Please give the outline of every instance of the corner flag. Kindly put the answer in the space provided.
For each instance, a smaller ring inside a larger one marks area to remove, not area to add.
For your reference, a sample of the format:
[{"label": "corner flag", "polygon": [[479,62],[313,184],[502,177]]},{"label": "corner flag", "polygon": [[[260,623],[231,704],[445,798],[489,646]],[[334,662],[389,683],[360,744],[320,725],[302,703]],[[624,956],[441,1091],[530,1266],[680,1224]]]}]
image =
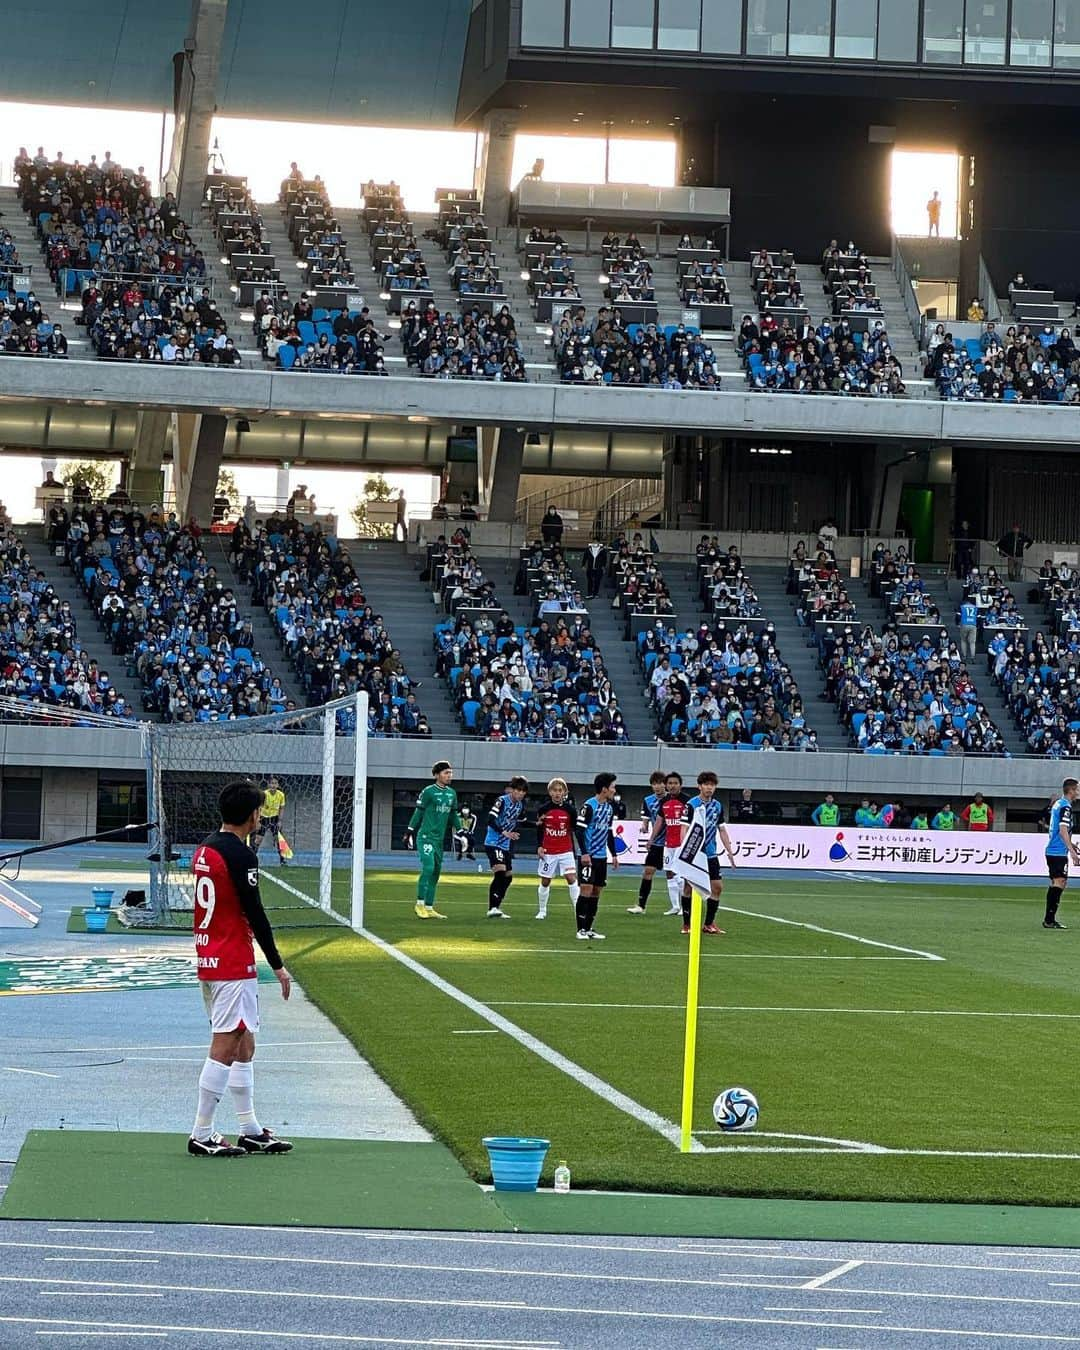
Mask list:
[{"label": "corner flag", "polygon": [[671,870],[688,882],[699,895],[704,896],[710,894],[710,882],[707,859],[704,851],[706,832],[705,810],[699,806],[694,812],[692,821],[684,839],[673,861]]}]

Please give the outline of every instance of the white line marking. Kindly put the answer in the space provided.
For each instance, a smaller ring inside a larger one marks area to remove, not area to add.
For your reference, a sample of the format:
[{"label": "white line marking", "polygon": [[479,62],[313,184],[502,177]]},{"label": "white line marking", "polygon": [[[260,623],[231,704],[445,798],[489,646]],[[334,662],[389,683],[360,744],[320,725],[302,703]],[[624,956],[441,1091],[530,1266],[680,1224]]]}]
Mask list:
[{"label": "white line marking", "polygon": [[129,1228],[107,1227],[80,1228],[70,1227],[48,1227],[47,1232],[64,1233],[72,1233],[96,1236],[102,1233],[117,1233],[125,1235],[140,1234],[152,1234],[155,1230],[151,1228]]},{"label": "white line marking", "polygon": [[[194,1333],[200,1335],[227,1335],[255,1338],[277,1338],[283,1340],[304,1340],[345,1344],[386,1345],[417,1347],[459,1347],[463,1350],[546,1350],[560,1343],[544,1342],[449,1340],[441,1337],[422,1339],[352,1334],[258,1330],[250,1328],[229,1328],[170,1324],[165,1328],[148,1324],[134,1330],[122,1330],[118,1328],[137,1328],[139,1324],[19,1317],[0,1317],[0,1323],[47,1325],[50,1331],[36,1331],[37,1335],[63,1336],[164,1337],[176,1333]],[[109,1330],[62,1331],[58,1327],[105,1328]]]},{"label": "white line marking", "polygon": [[[945,960],[941,957],[929,957],[921,954],[906,956],[900,955],[888,957],[882,956],[755,953],[737,953],[714,951],[702,951],[702,960],[733,960],[737,959],[795,961],[906,961]],[[493,945],[484,947],[485,953],[510,954],[520,957],[549,954],[566,955],[582,951],[580,946],[573,948],[541,949],[527,946],[514,947]],[[686,963],[686,950],[644,952],[635,950],[625,951],[604,948],[603,957],[608,958],[663,958],[678,959]],[[439,960],[475,960],[475,956],[456,958],[452,949],[439,953]],[[597,948],[591,945],[584,950],[597,952]],[[889,944],[874,944],[884,946]]]},{"label": "white line marking", "polygon": [[71,1298],[94,1297],[137,1298],[165,1298],[163,1293],[133,1290],[126,1288],[112,1291],[51,1289],[38,1291],[39,1296],[54,1296]]},{"label": "white line marking", "polygon": [[804,1290],[816,1290],[830,1283],[862,1265],[862,1261],[857,1259],[848,1261],[837,1266],[833,1269],[808,1281],[800,1287]]},{"label": "white line marking", "polygon": [[[1006,1019],[1063,1020],[1080,1020],[1080,1013],[1007,1012],[972,1010],[948,1010],[778,1006],[759,1005],[699,1005],[699,1012],[831,1015],[864,1015]],[[685,1013],[685,1004],[665,1003],[621,1003],[532,1000],[491,1000],[491,1007],[547,1007],[641,1011],[646,1010],[667,1010]],[[821,958],[826,959],[900,959],[896,958]]]},{"label": "white line marking", "polygon": [[[44,1260],[50,1262],[77,1263],[85,1263],[89,1262],[98,1263],[129,1264],[159,1264],[158,1259],[116,1258],[108,1258],[96,1257],[45,1257]],[[123,1250],[117,1249],[105,1248],[100,1250]]]},{"label": "white line marking", "polygon": [[936,962],[944,962],[945,958],[937,954],[904,947],[881,941],[873,940],[842,931],[828,929],[808,922],[796,921],[772,915],[721,905],[723,911],[749,917],[753,917],[826,935],[835,936],[864,945],[885,949]]},{"label": "white line marking", "polygon": [[37,1330],[35,1334],[39,1336],[74,1336],[87,1337],[96,1336],[116,1338],[167,1338],[168,1333],[163,1331],[107,1331],[87,1330],[73,1331],[53,1329],[50,1324],[50,1330]]},{"label": "white line marking", "polygon": [[[562,1314],[570,1317],[737,1326],[802,1326],[817,1329],[867,1330],[874,1333],[891,1332],[910,1335],[962,1337],[985,1340],[1037,1342],[1080,1346],[1080,1336],[1012,1331],[994,1331],[871,1323],[865,1324],[695,1313],[552,1306],[465,1300],[402,1298],[367,1298],[352,1296],[359,1301],[411,1306],[479,1309],[493,1312]],[[363,1344],[446,1345],[443,1339],[418,1341],[348,1334],[254,1329],[249,1327],[235,1327],[88,1322],[70,1319],[0,1316],[0,1323],[99,1328],[113,1330],[187,1332],[208,1335]],[[276,1291],[259,1291],[265,1297],[272,1297]]]},{"label": "white line marking", "polygon": [[[884,1153],[889,1151],[885,1147],[866,1142],[835,1138],[778,1132],[761,1131],[755,1130],[752,1138],[781,1139],[835,1145],[842,1151],[870,1153]],[[701,1136],[719,1136],[731,1139],[733,1143],[738,1143],[740,1136],[733,1136],[729,1132],[721,1130],[694,1131]],[[741,1136],[749,1142],[749,1136]]]},{"label": "white line marking", "polygon": [[703,1146],[703,1151],[710,1153],[788,1154],[864,1156],[869,1153],[903,1157],[928,1157],[1080,1161],[1080,1153],[1049,1153],[1041,1152],[914,1149],[877,1146],[872,1150],[860,1150],[848,1148],[777,1146],[740,1144],[733,1142],[726,1145]]},{"label": "white line marking", "polygon": [[495,1028],[489,1029],[473,1029],[453,1030],[450,1034],[459,1035],[484,1035],[499,1034]]},{"label": "white line marking", "polygon": [[[483,1003],[462,991],[407,954],[369,930],[361,929],[358,934],[435,988],[468,1009],[482,1020],[499,1030],[609,1104],[658,1133],[676,1147],[680,1146],[681,1132],[678,1125],[634,1100],[605,1081],[544,1043]],[[703,1151],[704,1146],[694,1139],[691,1149],[696,1152]]]},{"label": "white line marking", "polygon": [[6,1072],[52,1079],[58,1079],[60,1075],[45,1072],[7,1066],[3,1066],[3,1071]]}]

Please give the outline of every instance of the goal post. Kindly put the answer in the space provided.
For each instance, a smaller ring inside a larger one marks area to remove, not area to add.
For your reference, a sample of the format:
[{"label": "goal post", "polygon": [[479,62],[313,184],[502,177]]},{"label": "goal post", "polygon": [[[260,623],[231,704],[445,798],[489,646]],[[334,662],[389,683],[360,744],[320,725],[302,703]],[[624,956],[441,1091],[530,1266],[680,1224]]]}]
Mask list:
[{"label": "goal post", "polygon": [[285,801],[277,815],[267,814],[260,832],[251,842],[259,857],[263,899],[274,927],[336,925],[362,927],[365,850],[368,699],[363,692],[314,708],[226,722],[152,725],[146,729],[148,815],[159,826],[150,861],[149,906],[120,914],[130,925],[187,926],[194,909],[194,890],[190,867],[193,848],[218,826],[217,796],[227,781],[247,777],[265,789],[273,778]]}]

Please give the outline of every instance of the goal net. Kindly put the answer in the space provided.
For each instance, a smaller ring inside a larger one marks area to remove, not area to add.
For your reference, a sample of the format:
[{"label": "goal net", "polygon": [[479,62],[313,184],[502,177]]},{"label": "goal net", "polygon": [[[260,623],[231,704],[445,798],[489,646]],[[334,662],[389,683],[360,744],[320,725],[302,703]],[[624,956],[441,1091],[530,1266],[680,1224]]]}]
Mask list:
[{"label": "goal net", "polygon": [[147,729],[148,815],[158,825],[150,858],[148,905],[123,907],[119,918],[130,926],[191,927],[195,902],[191,863],[193,848],[220,824],[216,799],[227,782],[245,777],[271,793],[260,832],[250,842],[259,856],[262,898],[274,928],[344,924],[362,927],[366,806],[367,696],[360,695],[311,709],[220,723],[151,725]]}]

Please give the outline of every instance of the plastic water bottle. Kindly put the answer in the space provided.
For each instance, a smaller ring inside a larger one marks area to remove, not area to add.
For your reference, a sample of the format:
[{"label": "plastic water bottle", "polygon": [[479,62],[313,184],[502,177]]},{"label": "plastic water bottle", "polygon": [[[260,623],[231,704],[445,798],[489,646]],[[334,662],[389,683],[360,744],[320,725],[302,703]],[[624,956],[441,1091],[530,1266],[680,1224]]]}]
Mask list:
[{"label": "plastic water bottle", "polygon": [[554,1173],[554,1189],[556,1193],[566,1193],[570,1191],[570,1187],[571,1175],[570,1170],[565,1160],[561,1160]]}]

